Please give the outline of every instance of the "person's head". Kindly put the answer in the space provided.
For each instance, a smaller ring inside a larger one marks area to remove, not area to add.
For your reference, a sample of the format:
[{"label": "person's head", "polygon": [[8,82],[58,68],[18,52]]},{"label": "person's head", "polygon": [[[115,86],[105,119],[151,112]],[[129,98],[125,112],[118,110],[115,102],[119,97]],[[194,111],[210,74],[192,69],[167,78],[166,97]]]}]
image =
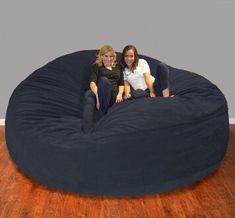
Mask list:
[{"label": "person's head", "polygon": [[101,47],[97,56],[96,62],[99,66],[103,66],[102,65],[106,67],[115,67],[116,63],[116,53],[112,47],[113,46],[107,45],[105,45]]},{"label": "person's head", "polygon": [[121,61],[124,68],[126,67],[133,71],[134,70],[135,70],[138,64],[139,60],[138,53],[136,47],[132,45],[128,45],[126,46],[125,46],[123,50],[122,55]]}]

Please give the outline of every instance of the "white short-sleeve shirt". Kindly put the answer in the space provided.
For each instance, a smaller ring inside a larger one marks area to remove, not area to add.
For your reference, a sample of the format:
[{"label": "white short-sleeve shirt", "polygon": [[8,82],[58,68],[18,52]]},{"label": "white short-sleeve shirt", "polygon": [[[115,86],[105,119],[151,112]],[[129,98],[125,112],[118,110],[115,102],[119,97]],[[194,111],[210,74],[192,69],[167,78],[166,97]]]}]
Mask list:
[{"label": "white short-sleeve shirt", "polygon": [[[128,81],[131,86],[132,86],[134,90],[138,89],[145,90],[148,88],[146,82],[145,83],[144,73],[150,73],[150,69],[148,64],[146,60],[142,59],[139,59],[139,62],[137,67],[133,72],[129,69],[127,68],[125,68],[123,72],[124,80]],[[155,81],[155,78],[151,75],[153,82]]]}]

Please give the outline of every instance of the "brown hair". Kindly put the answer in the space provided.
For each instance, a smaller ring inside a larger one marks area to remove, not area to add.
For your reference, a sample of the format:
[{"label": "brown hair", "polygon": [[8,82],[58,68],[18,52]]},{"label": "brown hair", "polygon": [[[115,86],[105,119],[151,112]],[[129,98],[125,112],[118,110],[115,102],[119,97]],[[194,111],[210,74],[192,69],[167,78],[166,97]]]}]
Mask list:
[{"label": "brown hair", "polygon": [[137,50],[135,46],[131,45],[126,45],[128,46],[125,46],[122,53],[121,62],[123,69],[126,67],[128,68],[127,64],[125,62],[125,55],[128,50],[132,49],[134,53],[134,61],[132,65],[130,70],[133,71],[136,69],[139,61],[139,58]]},{"label": "brown hair", "polygon": [[107,53],[110,52],[112,53],[114,61],[113,59],[113,62],[112,67],[115,67],[116,65],[116,53],[112,47],[113,46],[107,45],[105,45],[101,47],[97,56],[96,59],[95,63],[99,65],[97,66],[102,66],[103,64],[102,60],[102,56]]}]

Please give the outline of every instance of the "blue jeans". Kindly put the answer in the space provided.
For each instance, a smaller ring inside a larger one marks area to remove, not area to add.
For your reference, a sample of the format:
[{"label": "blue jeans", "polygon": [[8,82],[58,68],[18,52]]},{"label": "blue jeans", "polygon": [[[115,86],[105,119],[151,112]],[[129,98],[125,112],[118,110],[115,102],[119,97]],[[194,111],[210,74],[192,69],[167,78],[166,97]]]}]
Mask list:
[{"label": "blue jeans", "polygon": [[[108,111],[108,110],[115,102],[116,93],[117,91],[116,90],[112,91],[112,86],[109,80],[105,77],[101,77],[98,81],[97,85],[98,91],[98,95],[100,106],[99,110],[100,116],[101,116],[105,115]],[[89,132],[93,129],[94,123],[94,116],[95,108],[97,103],[96,96],[91,90],[87,90],[85,93],[84,98],[84,103],[83,116],[82,127],[84,132]]]},{"label": "blue jeans", "polygon": [[98,89],[98,95],[100,106],[100,110],[103,115],[105,115],[110,107],[115,103],[115,99],[117,91],[117,90],[112,91],[112,87],[111,83],[108,78],[104,77],[101,77],[99,80],[97,85]]}]

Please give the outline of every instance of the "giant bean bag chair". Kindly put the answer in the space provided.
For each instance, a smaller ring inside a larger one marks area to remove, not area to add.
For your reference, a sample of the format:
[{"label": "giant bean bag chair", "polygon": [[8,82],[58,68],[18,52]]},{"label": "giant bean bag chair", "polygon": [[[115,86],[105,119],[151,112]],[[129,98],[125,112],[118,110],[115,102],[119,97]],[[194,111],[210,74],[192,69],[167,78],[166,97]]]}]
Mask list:
[{"label": "giant bean bag chair", "polygon": [[[73,53],[55,59],[31,74],[16,87],[9,101],[6,116],[6,141],[11,158],[17,167],[35,181],[60,190],[82,194],[123,196],[140,195],[168,191],[194,182],[206,176],[217,168],[225,155],[228,142],[229,125],[228,118],[228,109],[226,99],[217,86],[198,74],[170,67],[170,88],[176,97],[170,98],[143,98],[121,102],[111,107],[107,114],[100,119],[96,119],[94,130],[90,133],[85,134],[81,129],[84,91],[88,88],[88,79],[91,66],[94,62],[98,50],[87,50]],[[156,72],[159,61],[152,58],[140,55],[148,61],[152,72]],[[120,52],[117,57],[120,59]]]}]

